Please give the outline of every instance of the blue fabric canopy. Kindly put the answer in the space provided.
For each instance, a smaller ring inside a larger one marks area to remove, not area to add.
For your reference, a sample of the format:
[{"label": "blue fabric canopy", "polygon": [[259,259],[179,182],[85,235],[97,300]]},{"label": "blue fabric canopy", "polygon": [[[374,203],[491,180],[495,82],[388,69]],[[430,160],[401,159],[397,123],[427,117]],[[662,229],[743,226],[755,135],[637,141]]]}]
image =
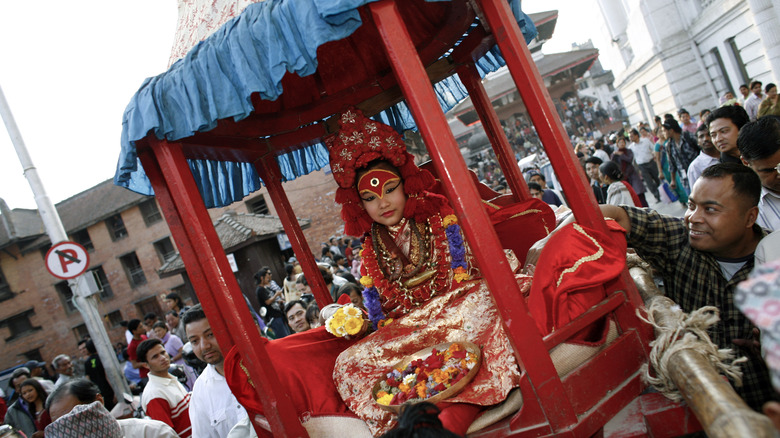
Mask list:
[{"label": "blue fabric canopy", "polygon": [[[153,190],[137,156],[135,142],[144,138],[151,130],[157,138],[174,141],[213,129],[220,119],[232,118],[238,122],[253,113],[250,95],[257,92],[263,100],[275,101],[283,92],[280,81],[288,71],[303,77],[315,73],[317,66],[317,49],[321,44],[346,38],[362,25],[357,8],[376,0],[268,0],[252,4],[206,39],[198,44],[183,58],[174,63],[167,72],[145,80],[128,105],[124,113],[120,154],[114,179],[115,184],[145,195],[153,195]],[[189,160],[189,165],[204,201],[208,208],[226,206],[261,188],[262,183],[252,164],[209,160]],[[328,154],[324,144],[318,143],[276,157],[284,179],[291,180],[328,165]],[[456,75],[434,84],[438,99],[445,113],[468,95],[465,88]],[[400,131],[417,128],[405,102],[401,102],[374,117]],[[520,9],[520,0],[507,0],[528,43],[536,36],[536,29],[531,20]],[[495,48],[476,63],[481,76],[500,68],[506,63]]]}]

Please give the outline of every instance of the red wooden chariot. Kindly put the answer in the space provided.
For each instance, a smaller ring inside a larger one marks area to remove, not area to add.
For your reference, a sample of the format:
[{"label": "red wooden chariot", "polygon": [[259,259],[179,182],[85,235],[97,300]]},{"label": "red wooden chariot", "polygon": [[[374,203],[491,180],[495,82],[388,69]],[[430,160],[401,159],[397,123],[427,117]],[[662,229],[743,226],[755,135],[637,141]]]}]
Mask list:
[{"label": "red wooden chariot", "polygon": [[[288,72],[282,80],[283,93],[274,102],[252,95],[253,114],[239,121],[224,117],[213,128],[175,141],[161,140],[151,133],[135,142],[139,157],[171,229],[193,285],[224,351],[237,345],[259,393],[275,436],[307,436],[286,393],[278,382],[272,362],[263,346],[219,241],[187,160],[198,159],[252,163],[266,187],[320,307],[332,302],[282,185],[282,174],[275,157],[308,146],[336,128],[329,117],[353,105],[369,116],[405,99],[429,151],[435,171],[458,217],[490,290],[524,374],[521,388],[524,404],[516,414],[475,434],[479,436],[589,436],[600,433],[604,425],[643,391],[639,368],[646,362],[651,332],[634,314],[642,302],[627,272],[609,286],[607,299],[547,337],[542,337],[522,300],[507,262],[486,262],[504,259],[501,245],[485,211],[431,84],[457,73],[471,97],[516,201],[529,197],[527,187],[474,64],[495,44],[499,47],[578,222],[606,231],[606,226],[589,185],[506,0],[458,0],[439,2],[381,0],[359,8],[362,25],[349,37],[319,46],[317,72],[304,77]],[[559,378],[548,351],[609,314],[616,323],[619,335],[614,341],[563,378]]]}]

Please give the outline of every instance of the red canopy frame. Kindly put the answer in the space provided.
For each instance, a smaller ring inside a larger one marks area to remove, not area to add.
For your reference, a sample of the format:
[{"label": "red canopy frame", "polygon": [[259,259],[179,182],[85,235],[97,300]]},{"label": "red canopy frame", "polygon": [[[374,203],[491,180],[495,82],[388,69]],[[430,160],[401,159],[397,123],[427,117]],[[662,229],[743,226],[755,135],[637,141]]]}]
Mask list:
[{"label": "red canopy frame", "polygon": [[[302,107],[299,112],[286,111],[287,119],[277,114],[257,114],[239,122],[223,120],[215,130],[170,143],[150,135],[137,143],[139,157],[150,179],[194,287],[224,352],[236,344],[256,386],[274,436],[307,436],[283,387],[253,323],[187,163],[188,158],[230,159],[253,162],[270,195],[320,307],[332,301],[286,195],[274,155],[318,139],[333,129],[326,123],[310,123],[342,110],[358,98],[357,106],[370,115],[405,97],[427,147],[443,188],[457,214],[474,254],[480,265],[524,375],[521,387],[524,405],[518,414],[478,434],[488,436],[590,436],[642,391],[639,369],[646,360],[651,331],[634,315],[642,300],[627,273],[607,287],[611,294],[605,301],[543,339],[523,302],[515,299],[520,293],[497,236],[481,204],[480,198],[430,83],[456,72],[467,87],[516,200],[529,198],[528,189],[513,156],[511,149],[473,64],[492,44],[498,44],[561,184],[570,205],[579,222],[606,231],[606,225],[554,107],[509,8],[504,0],[452,1],[452,8],[464,8],[462,13],[453,15],[466,24],[474,20],[470,5],[476,5],[483,26],[475,30],[446,58],[425,66],[423,59],[440,59],[431,47],[446,49],[453,41],[425,45],[427,52],[420,53],[395,0],[382,0],[362,8],[363,26],[375,26],[393,72],[376,79],[383,83],[381,94],[363,89],[323,98],[319,105]],[[561,380],[547,352],[583,328],[611,313],[620,330],[620,336],[601,352]],[[260,140],[258,134],[267,135],[276,126],[276,135]]]}]

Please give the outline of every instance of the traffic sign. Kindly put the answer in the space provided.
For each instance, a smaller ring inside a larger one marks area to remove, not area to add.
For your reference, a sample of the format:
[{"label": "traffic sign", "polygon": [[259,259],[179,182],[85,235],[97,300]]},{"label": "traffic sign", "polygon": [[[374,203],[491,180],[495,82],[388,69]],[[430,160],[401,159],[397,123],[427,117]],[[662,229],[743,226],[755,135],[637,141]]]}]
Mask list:
[{"label": "traffic sign", "polygon": [[63,241],[53,246],[48,251],[45,258],[46,266],[49,272],[55,277],[66,280],[74,278],[84,273],[87,269],[89,265],[89,256],[85,248],[81,245],[77,243],[69,241]]}]

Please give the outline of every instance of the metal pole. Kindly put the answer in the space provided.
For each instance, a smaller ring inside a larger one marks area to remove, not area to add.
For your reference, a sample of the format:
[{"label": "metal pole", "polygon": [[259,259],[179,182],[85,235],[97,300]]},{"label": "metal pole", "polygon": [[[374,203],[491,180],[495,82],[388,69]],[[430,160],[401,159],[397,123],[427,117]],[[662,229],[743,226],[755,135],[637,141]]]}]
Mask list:
[{"label": "metal pole", "polygon": [[[85,275],[93,275],[89,272],[67,281],[73,293],[75,306],[82,316],[105,370],[106,376],[114,391],[119,403],[122,399],[122,394],[130,392],[100,315],[98,311],[97,304],[89,289]],[[24,173],[33,192],[36,203],[46,231],[53,245],[67,240],[67,235],[59,216],[46,191],[24,143],[23,139],[14,119],[1,87],[0,88],[0,113],[23,168]]]}]

